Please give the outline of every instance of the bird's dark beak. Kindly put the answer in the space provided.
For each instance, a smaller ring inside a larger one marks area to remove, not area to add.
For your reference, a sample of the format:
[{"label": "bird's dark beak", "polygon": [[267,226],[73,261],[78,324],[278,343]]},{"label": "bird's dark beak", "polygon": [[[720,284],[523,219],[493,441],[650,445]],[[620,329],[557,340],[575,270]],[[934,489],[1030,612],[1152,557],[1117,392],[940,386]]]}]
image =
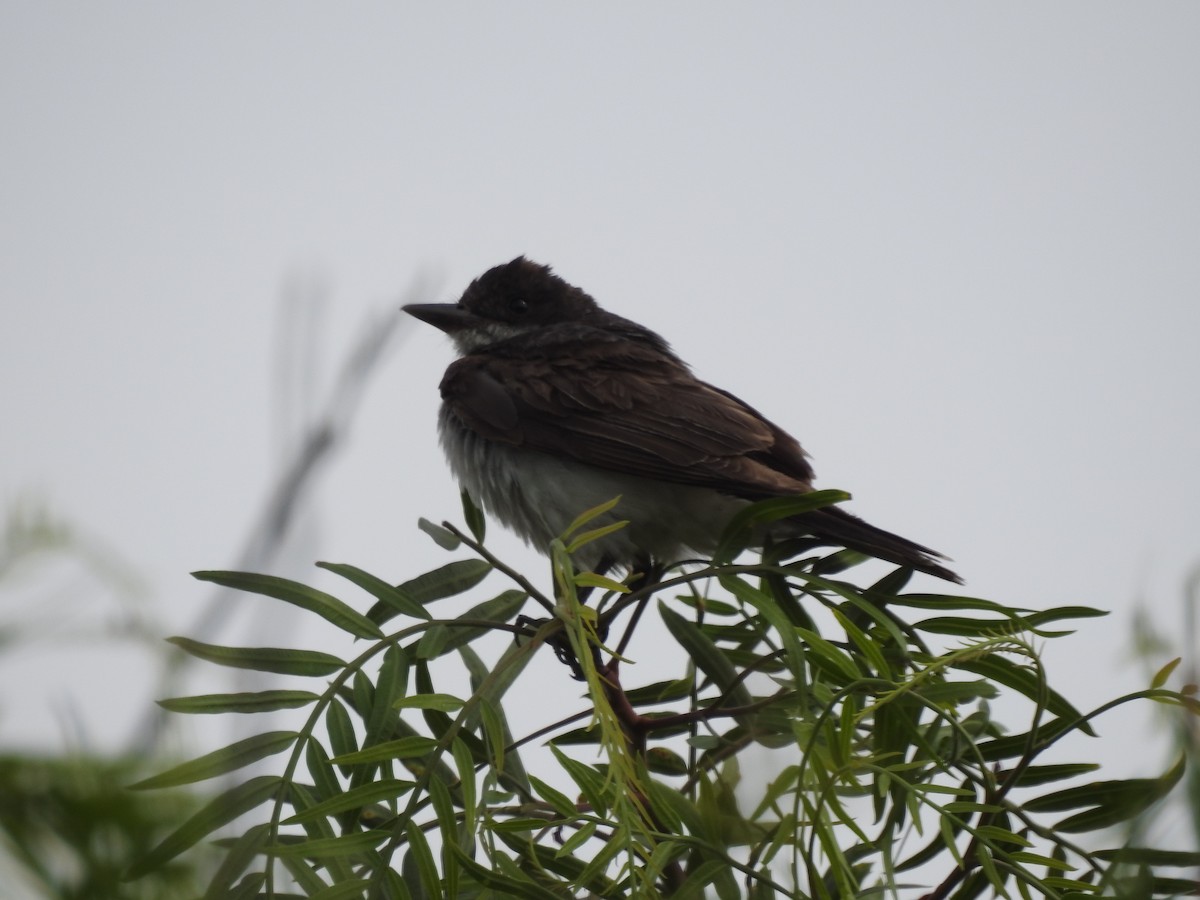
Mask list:
[{"label": "bird's dark beak", "polygon": [[452,334],[456,332],[473,326],[477,320],[476,316],[454,304],[444,303],[430,303],[426,304],[409,304],[404,306],[403,310],[418,319],[439,329],[448,334]]}]

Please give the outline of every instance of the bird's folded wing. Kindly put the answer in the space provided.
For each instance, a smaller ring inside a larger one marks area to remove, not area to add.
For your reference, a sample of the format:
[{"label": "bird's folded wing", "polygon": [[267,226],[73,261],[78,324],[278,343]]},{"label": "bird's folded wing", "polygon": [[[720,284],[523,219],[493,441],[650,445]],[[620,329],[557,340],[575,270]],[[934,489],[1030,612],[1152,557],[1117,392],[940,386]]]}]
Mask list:
[{"label": "bird's folded wing", "polygon": [[799,443],[739,399],[694,378],[685,367],[657,354],[648,360],[636,346],[623,353],[607,353],[602,359],[568,358],[521,360],[468,356],[451,365],[442,384],[442,396],[455,416],[467,427],[491,440],[565,457],[605,469],[679,483],[710,487],[750,499],[811,490],[812,470]]}]

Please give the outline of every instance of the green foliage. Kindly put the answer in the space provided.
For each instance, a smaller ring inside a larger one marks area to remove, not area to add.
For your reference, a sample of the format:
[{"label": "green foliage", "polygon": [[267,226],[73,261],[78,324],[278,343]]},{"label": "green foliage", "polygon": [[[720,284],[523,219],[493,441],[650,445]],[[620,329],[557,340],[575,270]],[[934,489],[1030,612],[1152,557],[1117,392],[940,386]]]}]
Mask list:
[{"label": "green foliage", "polygon": [[[549,598],[486,551],[482,516],[464,500],[468,530],[423,521],[419,526],[443,551],[475,553],[396,586],[344,564],[324,566],[368,594],[367,612],[323,592],[271,576],[203,572],[200,577],[297,605],[362,641],[353,660],[305,649],[217,647],[177,638],[178,647],[212,662],[314,680],[325,686],[164,700],[169,709],[193,713],[308,710],[299,729],[265,732],[145,780],[140,788],[196,783],[266,759],[279,761],[273,772],[237,783],[190,817],[141,861],[131,875],[155,871],[241,815],[256,823],[224,842],[226,858],[204,896],[345,898],[714,896],[720,898],[981,897],[1167,896],[1181,892],[1200,854],[1106,844],[1104,829],[1145,816],[1184,778],[1183,759],[1159,778],[1092,779],[1097,766],[1060,759],[1067,738],[1091,734],[1094,718],[1121,704],[1145,699],[1195,714],[1200,706],[1188,693],[1167,689],[1168,668],[1148,687],[1083,713],[1051,685],[1034,643],[1069,635],[1063,626],[1101,613],[1078,605],[1036,612],[962,596],[904,593],[909,573],[897,571],[864,590],[836,576],[857,558],[846,553],[782,562],[768,549],[757,564],[737,563],[757,522],[796,511],[770,502],[737,517],[713,565],[673,570],[655,584],[626,586],[573,567],[571,552],[607,531],[586,527],[606,506],[582,515],[551,549],[554,592]],[[513,739],[504,700],[526,703],[539,692],[521,673],[546,643],[575,664],[588,704],[531,735]],[[665,629],[654,653],[658,667],[675,666],[667,681],[626,687],[622,662],[652,600]],[[513,585],[458,617],[437,618],[430,604],[472,589],[493,571]],[[512,634],[490,666],[474,646],[495,631]],[[516,618],[531,601],[550,616],[539,622]],[[1015,713],[1002,725],[991,709],[1001,696]],[[742,772],[771,773],[760,788],[742,785]],[[469,690],[453,690],[466,672]],[[834,493],[804,502],[834,502]]]},{"label": "green foliage", "polygon": [[[132,883],[122,879],[131,860],[142,859],[181,820],[196,812],[195,800],[177,791],[151,794],[131,793],[124,788],[144,770],[143,760],[78,755],[57,759],[40,759],[13,754],[0,757],[0,829],[6,845],[6,880],[15,876],[10,865],[19,864],[25,881],[39,896],[77,900],[172,900],[193,895],[199,887],[194,866],[177,859]],[[10,897],[16,885],[6,884],[3,894]]]}]

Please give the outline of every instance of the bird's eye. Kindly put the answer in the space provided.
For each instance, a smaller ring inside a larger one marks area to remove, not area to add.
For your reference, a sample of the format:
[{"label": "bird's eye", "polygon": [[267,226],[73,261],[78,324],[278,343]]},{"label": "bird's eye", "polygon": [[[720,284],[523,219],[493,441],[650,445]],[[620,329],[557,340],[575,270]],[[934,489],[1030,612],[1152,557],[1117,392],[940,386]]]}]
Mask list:
[{"label": "bird's eye", "polygon": [[525,313],[528,309],[529,304],[525,299],[518,297],[511,300],[509,305],[511,312],[518,315]]}]

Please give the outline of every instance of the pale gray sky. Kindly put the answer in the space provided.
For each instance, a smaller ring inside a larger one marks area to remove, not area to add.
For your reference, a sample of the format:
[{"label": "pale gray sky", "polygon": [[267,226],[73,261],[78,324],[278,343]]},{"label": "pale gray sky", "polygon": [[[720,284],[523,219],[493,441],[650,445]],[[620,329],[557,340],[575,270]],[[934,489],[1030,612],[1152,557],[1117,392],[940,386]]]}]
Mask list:
[{"label": "pale gray sky", "polygon": [[[441,275],[433,300],[453,298],[474,275],[521,252],[551,265],[613,310],[662,331],[703,377],[737,393],[794,433],[813,455],[822,486],[852,490],[860,515],[951,554],[973,594],[1032,607],[1080,603],[1115,610],[1056,651],[1054,676],[1085,705],[1142,685],[1139,672],[1117,666],[1135,598],[1154,606],[1168,627],[1179,621],[1181,580],[1200,557],[1200,53],[1200,6],[1194,3],[610,4],[600,9],[574,4],[24,3],[0,2],[0,256],[2,419],[0,498],[41,497],[137,565],[172,629],[184,628],[210,593],[186,573],[231,565],[277,460],[272,381],[281,289],[292,279],[327,288],[326,361],[341,353],[368,312],[392,307],[418,271]],[[418,516],[457,518],[457,494],[435,444],[436,386],[451,351],[439,334],[414,326],[369,390],[348,449],[321,488],[321,526],[308,553],[400,580],[443,561],[413,526]],[[78,657],[43,665],[57,704],[73,704],[91,735],[123,734],[151,697],[140,669],[113,667],[122,703],[100,703]],[[61,724],[11,675],[0,693],[0,744],[57,744]],[[544,572],[526,551],[511,551],[516,563]]]}]

